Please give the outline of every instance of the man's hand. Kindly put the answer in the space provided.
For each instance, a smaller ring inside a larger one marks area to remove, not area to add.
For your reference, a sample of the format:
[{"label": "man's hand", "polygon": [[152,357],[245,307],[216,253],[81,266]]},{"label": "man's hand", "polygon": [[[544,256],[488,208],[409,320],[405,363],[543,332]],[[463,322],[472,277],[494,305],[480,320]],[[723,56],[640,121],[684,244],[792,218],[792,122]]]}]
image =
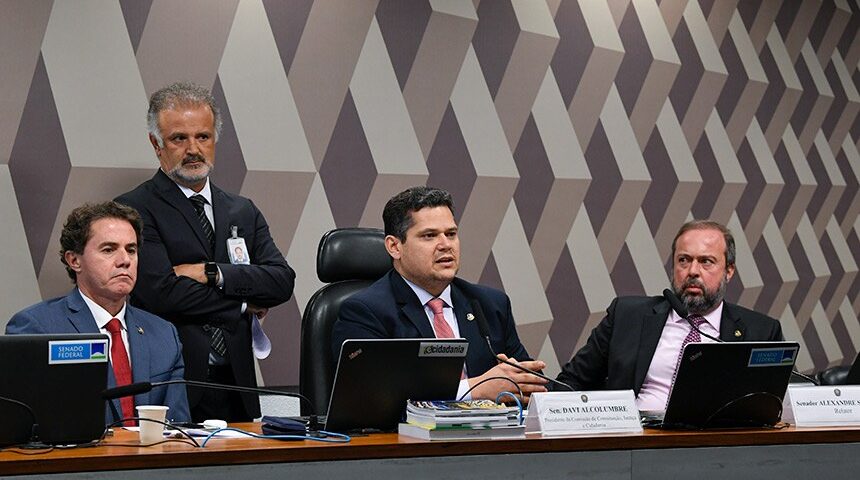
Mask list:
[{"label": "man's hand", "polygon": [[[493,377],[505,377],[518,384],[523,393],[522,401],[527,402],[531,393],[547,391],[544,385],[547,381],[539,377],[522,371],[512,366],[500,363],[482,375],[468,378],[470,387],[475,385],[484,380]],[[493,379],[481,384],[471,391],[471,398],[476,399],[488,399],[495,400],[499,393],[505,391],[518,394],[516,386],[511,381],[500,379]],[[509,359],[503,354],[499,354],[497,358],[509,361],[531,370],[536,371],[542,370],[547,365],[542,361],[538,360],[518,362],[514,359]]]},{"label": "man's hand", "polygon": [[205,285],[208,281],[205,274],[204,263],[199,263],[195,264],[184,264],[173,266],[174,271],[177,276],[185,276]]}]

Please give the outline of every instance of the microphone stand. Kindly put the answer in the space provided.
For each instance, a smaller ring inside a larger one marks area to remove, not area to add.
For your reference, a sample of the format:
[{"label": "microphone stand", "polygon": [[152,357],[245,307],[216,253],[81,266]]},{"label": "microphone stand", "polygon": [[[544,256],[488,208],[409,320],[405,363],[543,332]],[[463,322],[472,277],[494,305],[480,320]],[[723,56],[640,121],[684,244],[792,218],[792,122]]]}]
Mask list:
[{"label": "microphone stand", "polygon": [[[151,391],[153,388],[175,384],[182,384],[193,387],[242,392],[251,393],[259,393],[297,398],[305,403],[310,407],[308,411],[314,412],[314,407],[308,398],[300,394],[255,387],[249,387],[234,385],[227,385],[201,381],[180,379],[152,383],[148,382],[140,382],[104,390],[101,395],[105,400],[109,400]],[[311,414],[309,417],[309,427],[312,431],[320,429],[321,425],[316,414]]]},{"label": "microphone stand", "polygon": [[19,448],[28,450],[43,449],[49,449],[53,446],[43,443],[39,438],[38,433],[39,425],[34,411],[30,406],[23,402],[11,398],[0,396],[0,401],[4,401],[23,408],[28,412],[31,419],[32,420],[29,437],[27,443],[19,446]]},{"label": "microphone stand", "polygon": [[471,299],[470,302],[481,334],[484,338],[489,350],[497,361],[513,367],[523,372],[531,374],[554,384],[561,386],[570,391],[575,391],[571,386],[538,372],[509,361],[499,358],[497,353],[493,349],[490,339],[490,333],[489,326],[480,303],[477,299]]}]

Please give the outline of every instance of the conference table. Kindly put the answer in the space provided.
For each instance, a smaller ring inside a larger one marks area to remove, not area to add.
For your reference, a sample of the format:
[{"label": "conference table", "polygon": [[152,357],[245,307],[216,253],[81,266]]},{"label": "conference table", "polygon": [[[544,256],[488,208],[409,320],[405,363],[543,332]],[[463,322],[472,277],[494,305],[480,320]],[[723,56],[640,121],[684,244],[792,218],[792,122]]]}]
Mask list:
[{"label": "conference table", "polygon": [[[125,480],[162,478],[216,480],[310,478],[406,478],[410,479],[487,478],[593,478],[606,479],[693,478],[697,480],[712,478],[860,478],[860,428],[788,428],[702,431],[667,431],[647,429],[641,434],[583,436],[552,438],[528,435],[526,439],[450,441],[423,441],[387,432],[354,437],[349,443],[340,444],[248,438],[211,439],[204,448],[173,442],[140,448],[137,433],[119,429],[100,446],[74,449],[56,449],[47,453],[27,455],[10,451],[0,451],[0,479],[20,475],[36,475],[40,478],[98,479],[121,478]],[[250,423],[231,426],[259,433],[261,424]]]}]

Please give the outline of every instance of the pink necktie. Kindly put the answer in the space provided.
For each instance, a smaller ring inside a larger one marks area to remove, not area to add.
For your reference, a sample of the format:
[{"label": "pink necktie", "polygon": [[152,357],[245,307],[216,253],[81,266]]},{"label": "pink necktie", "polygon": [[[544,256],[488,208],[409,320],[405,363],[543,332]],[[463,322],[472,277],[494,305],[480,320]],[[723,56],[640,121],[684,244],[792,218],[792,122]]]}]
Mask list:
[{"label": "pink necktie", "polygon": [[[452,329],[446,320],[443,313],[444,301],[438,298],[433,298],[426,303],[434,314],[433,319],[433,327],[437,338],[454,338],[454,334]],[[460,379],[466,379],[465,366]]]},{"label": "pink necktie", "polygon": [[450,326],[446,320],[443,313],[444,301],[438,298],[434,298],[427,302],[427,303],[434,315],[433,318],[433,327],[437,338],[454,338],[453,332]]},{"label": "pink necktie", "polygon": [[[108,323],[105,328],[111,333],[111,361],[116,381],[116,386],[123,386],[132,383],[132,376],[126,348],[122,339],[120,322],[117,318],[113,318]],[[120,401],[123,418],[129,418],[134,417],[134,400],[132,396],[121,397]],[[124,424],[129,427],[135,425],[134,421],[129,421]]]}]

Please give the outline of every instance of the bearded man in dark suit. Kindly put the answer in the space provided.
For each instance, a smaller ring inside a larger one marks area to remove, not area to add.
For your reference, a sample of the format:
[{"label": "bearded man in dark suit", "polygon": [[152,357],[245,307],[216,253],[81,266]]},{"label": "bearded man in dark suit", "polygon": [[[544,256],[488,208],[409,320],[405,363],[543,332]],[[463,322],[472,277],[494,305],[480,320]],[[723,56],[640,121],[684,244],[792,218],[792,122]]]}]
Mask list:
[{"label": "bearded man in dark suit", "polygon": [[750,341],[778,341],[784,339],[778,320],[724,301],[726,286],[735,274],[735,244],[731,231],[715,221],[699,220],[685,223],[674,238],[672,250],[673,271],[672,288],[689,312],[690,323],[672,309],[664,297],[629,296],[616,298],[607,309],[607,314],[591,333],[587,342],[563,368],[557,379],[577,390],[634,390],[638,409],[646,411],[665,410],[682,347],[693,337],[700,337],[696,341],[708,342],[715,341],[694,331],[690,322],[697,323],[699,331],[725,342]]},{"label": "bearded man in dark suit", "polygon": [[[296,275],[274,243],[264,216],[249,199],[223,191],[209,181],[209,176],[214,167],[215,147],[221,125],[220,114],[210,91],[194,84],[176,83],[155,92],[150,99],[148,115],[149,138],[161,167],[151,179],[117,198],[119,202],[136,208],[143,218],[145,247],[140,252],[140,280],[132,293],[133,303],[174,323],[182,340],[187,379],[251,387],[256,386],[252,341],[252,324],[266,315],[268,309],[287,301],[292,295]],[[218,391],[189,387],[188,394],[192,417],[196,422],[212,417],[229,421],[247,421],[261,415],[257,394]],[[231,264],[228,254],[228,239],[243,239],[250,264]]]}]

